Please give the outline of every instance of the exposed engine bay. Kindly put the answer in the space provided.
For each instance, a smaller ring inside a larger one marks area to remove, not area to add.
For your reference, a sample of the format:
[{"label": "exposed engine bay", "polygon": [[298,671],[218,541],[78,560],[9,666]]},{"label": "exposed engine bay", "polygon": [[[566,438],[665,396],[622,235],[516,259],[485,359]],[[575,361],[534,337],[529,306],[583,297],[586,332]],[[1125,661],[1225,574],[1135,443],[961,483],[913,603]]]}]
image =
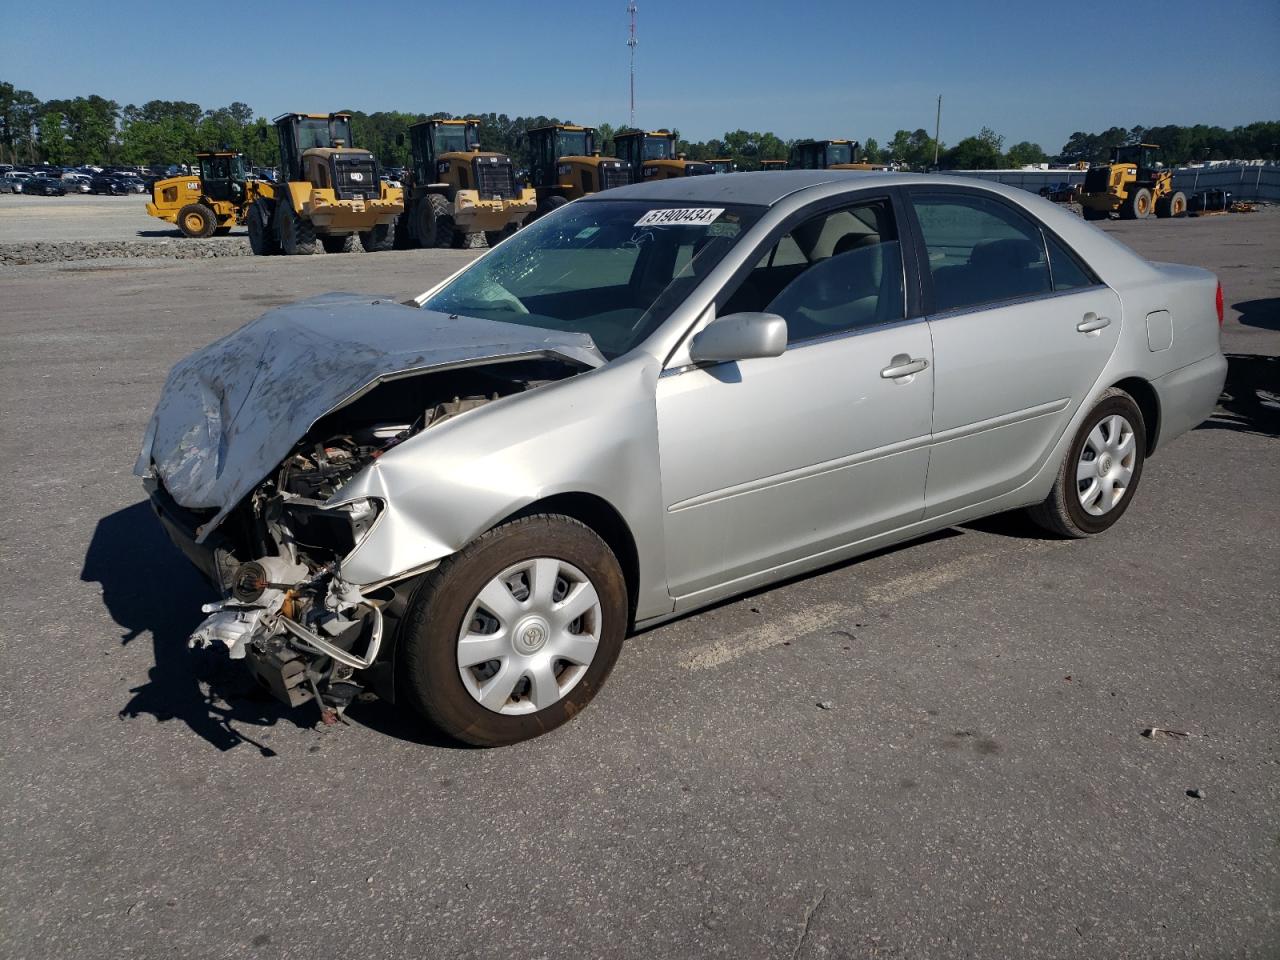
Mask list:
[{"label": "exposed engine bay", "polygon": [[[412,375],[383,382],[315,423],[271,474],[267,476],[229,513],[208,545],[213,562],[203,567],[223,593],[223,600],[203,606],[207,617],[190,638],[191,647],[226,646],[232,659],[245,659],[257,679],[277,697],[294,706],[316,699],[325,722],[335,722],[367,683],[365,674],[379,662],[410,592],[403,583],[360,588],[342,579],[341,564],[379,520],[383,505],[375,498],[340,502],[344,487],[371,463],[407,440],[488,404],[571,376],[585,368],[564,360],[537,357]],[[197,536],[214,511],[186,511],[168,498],[159,482],[152,481],[158,513],[184,514]]]}]

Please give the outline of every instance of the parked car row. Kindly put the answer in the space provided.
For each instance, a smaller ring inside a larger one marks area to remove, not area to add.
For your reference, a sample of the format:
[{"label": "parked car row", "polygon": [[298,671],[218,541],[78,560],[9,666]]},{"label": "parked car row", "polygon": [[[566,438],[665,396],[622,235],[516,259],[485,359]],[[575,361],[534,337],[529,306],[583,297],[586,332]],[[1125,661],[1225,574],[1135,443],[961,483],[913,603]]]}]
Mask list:
[{"label": "parked car row", "polygon": [[48,172],[35,172],[11,170],[0,177],[0,193],[19,193],[44,196],[60,196],[68,193],[89,194],[123,195],[146,193],[149,189],[148,183],[140,176],[123,173],[100,173],[95,175],[73,172],[59,174]]}]

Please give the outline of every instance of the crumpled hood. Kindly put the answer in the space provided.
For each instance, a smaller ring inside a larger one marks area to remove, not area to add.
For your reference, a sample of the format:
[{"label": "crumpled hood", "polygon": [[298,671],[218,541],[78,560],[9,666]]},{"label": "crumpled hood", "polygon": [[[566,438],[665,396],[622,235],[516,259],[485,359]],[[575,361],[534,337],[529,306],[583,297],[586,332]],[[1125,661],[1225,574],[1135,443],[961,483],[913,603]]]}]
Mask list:
[{"label": "crumpled hood", "polygon": [[273,310],[181,361],[171,371],[145,435],[135,474],[157,475],[176,502],[189,509],[218,509],[220,514],[204,526],[202,538],[273,469],[319,418],[345,404],[385,379],[479,361],[552,354],[595,368],[605,363],[589,336],[432,312],[365,295],[332,292]]}]

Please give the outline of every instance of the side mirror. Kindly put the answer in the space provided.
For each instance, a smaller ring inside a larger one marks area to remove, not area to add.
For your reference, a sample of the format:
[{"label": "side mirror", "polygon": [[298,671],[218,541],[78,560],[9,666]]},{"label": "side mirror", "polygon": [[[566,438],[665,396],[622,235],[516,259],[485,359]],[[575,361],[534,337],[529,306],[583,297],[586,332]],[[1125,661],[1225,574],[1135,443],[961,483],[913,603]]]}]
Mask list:
[{"label": "side mirror", "polygon": [[786,320],[777,314],[746,312],[719,317],[710,323],[694,337],[690,345],[690,357],[694,363],[713,363],[779,356],[786,350],[788,337]]}]

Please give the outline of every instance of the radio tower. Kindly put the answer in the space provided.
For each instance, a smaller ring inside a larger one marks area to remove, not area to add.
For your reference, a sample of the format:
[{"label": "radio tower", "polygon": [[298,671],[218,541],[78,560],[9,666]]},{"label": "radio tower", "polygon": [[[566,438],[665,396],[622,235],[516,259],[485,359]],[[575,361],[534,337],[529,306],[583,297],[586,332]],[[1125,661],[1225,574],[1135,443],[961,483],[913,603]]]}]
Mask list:
[{"label": "radio tower", "polygon": [[636,36],[636,20],[637,8],[635,2],[629,2],[627,9],[629,16],[629,37],[627,42],[630,52],[630,127],[635,128],[635,49],[638,42]]}]

